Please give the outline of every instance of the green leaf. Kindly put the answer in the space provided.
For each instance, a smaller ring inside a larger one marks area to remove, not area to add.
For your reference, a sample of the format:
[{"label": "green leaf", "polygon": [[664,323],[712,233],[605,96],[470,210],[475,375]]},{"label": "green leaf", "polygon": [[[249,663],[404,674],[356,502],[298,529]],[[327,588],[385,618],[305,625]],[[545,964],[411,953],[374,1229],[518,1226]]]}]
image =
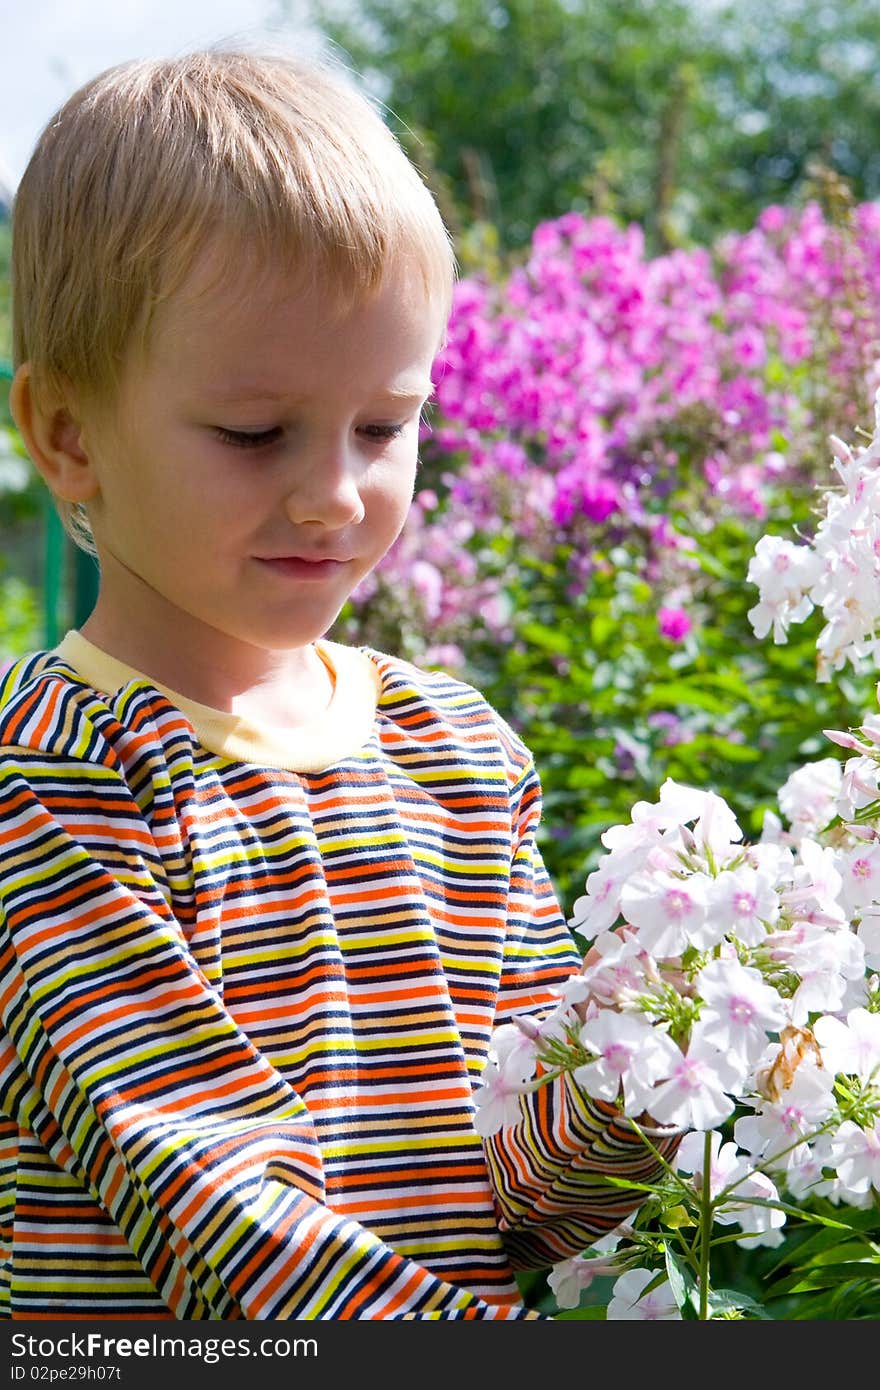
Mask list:
[{"label": "green leaf", "polygon": [[711,713],[724,714],[729,711],[729,704],[713,695],[700,684],[680,680],[675,682],[659,682],[644,692],[645,705],[650,709],[681,707],[703,709]]},{"label": "green leaf", "polygon": [[763,1320],[774,1320],[764,1307],[746,1294],[730,1289],[715,1289],[710,1291],[708,1301],[708,1310],[711,1318],[720,1313],[739,1311],[747,1312],[756,1318]]},{"label": "green leaf", "polygon": [[562,628],[551,628],[529,619],[520,625],[519,631],[523,639],[533,646],[543,651],[567,655],[571,650],[571,636]]},{"label": "green leaf", "polygon": [[666,1272],[675,1301],[685,1319],[692,1320],[696,1318],[699,1311],[699,1290],[692,1272],[684,1261],[666,1243],[664,1250]]}]

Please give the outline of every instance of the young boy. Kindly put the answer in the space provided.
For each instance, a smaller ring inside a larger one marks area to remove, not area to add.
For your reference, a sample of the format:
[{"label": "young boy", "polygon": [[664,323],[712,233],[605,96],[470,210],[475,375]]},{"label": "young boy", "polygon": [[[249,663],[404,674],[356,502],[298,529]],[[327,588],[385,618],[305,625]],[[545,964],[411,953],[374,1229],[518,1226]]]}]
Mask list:
[{"label": "young boy", "polygon": [[0,686],[0,923],[2,927],[2,1309],[9,1318],[526,1318],[513,1270],[546,1266],[578,1251],[633,1210],[640,1197],[601,1178],[650,1179],[657,1167],[611,1111],[560,1080],[522,1099],[520,1123],[483,1142],[474,1128],[474,1101],[493,1025],[515,1013],[541,1014],[580,963],[535,844],[540,785],[524,745],[473,688],[380,653],[323,640],[347,597],[398,537],[413,493],[420,415],[450,304],[454,259],[430,194],[370,105],[335,75],[278,58],[211,52],[114,68],[75,94],[41,136],[13,209],[14,419],[73,536],[97,553],[102,581],[94,612],[56,648],[15,662]]}]

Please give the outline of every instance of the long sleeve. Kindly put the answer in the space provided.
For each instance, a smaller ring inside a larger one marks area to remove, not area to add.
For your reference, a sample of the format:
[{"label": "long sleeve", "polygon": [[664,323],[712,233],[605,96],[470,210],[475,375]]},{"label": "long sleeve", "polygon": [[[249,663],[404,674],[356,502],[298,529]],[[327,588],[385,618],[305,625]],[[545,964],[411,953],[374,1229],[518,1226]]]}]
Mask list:
[{"label": "long sleeve", "polygon": [[[657,1160],[611,1105],[588,1097],[566,1074],[522,1097],[520,1121],[483,1140],[506,1249],[515,1268],[539,1268],[576,1254],[632,1214],[646,1194],[602,1181],[605,1176],[633,1183],[651,1182],[661,1172]],[[507,1022],[515,1013],[543,1017],[547,1012],[547,987],[580,969],[580,960],[563,919],[536,840],[541,811],[541,787],[536,772],[529,763],[513,792],[515,830],[508,911],[508,930],[495,1022]],[[678,1139],[664,1140],[657,1148],[667,1157],[674,1153]]]},{"label": "long sleeve", "polygon": [[536,1316],[517,1306],[493,1306],[437,1277],[325,1203],[321,1153],[309,1113],[299,1096],[238,1027],[196,960],[171,908],[153,830],[115,764],[113,750],[93,728],[85,731],[87,762],[22,747],[4,749],[0,762],[0,832],[4,849],[0,887],[0,976],[5,1037],[0,1084],[1,1107],[25,1139],[32,1135],[54,1162],[107,1212],[175,1318],[515,1318]]}]

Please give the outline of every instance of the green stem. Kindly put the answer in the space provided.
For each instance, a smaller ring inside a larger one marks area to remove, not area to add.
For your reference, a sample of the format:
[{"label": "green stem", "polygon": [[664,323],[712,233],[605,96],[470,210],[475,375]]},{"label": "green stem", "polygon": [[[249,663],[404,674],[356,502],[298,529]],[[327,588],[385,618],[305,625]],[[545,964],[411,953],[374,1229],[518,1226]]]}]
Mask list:
[{"label": "green stem", "polygon": [[713,1220],[713,1206],[711,1188],[712,1132],[707,1130],[704,1139],[703,1175],[700,1209],[700,1266],[699,1289],[699,1320],[708,1320],[709,1275],[710,1265],[711,1235]]}]

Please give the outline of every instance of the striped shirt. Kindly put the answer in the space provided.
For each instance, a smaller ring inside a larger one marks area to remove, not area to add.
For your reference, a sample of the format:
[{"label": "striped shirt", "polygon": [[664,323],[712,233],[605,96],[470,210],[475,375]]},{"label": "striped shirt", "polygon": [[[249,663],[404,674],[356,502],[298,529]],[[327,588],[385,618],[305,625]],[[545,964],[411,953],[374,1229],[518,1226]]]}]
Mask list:
[{"label": "striped shirt", "polygon": [[334,680],[333,700],[317,722],[286,734],[193,702],[122,664],[72,630],[56,650],[28,655],[0,676],[0,1316],[15,1318],[275,1319],[526,1318],[514,1270],[547,1266],[579,1251],[634,1209],[638,1195],[601,1180],[649,1181],[656,1165],[607,1107],[560,1079],[523,1098],[520,1121],[485,1141],[474,1130],[474,1101],[493,1026],[516,1013],[543,1014],[580,963],[536,845],[541,789],[530,757],[515,733],[472,687],[371,650],[317,644]]}]

